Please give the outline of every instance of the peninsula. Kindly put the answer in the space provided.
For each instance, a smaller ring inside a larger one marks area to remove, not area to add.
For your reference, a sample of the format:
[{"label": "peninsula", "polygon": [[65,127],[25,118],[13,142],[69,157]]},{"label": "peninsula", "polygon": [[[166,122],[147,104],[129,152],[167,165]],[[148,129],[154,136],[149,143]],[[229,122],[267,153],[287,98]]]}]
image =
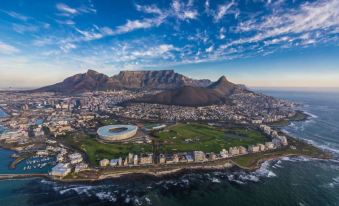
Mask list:
[{"label": "peninsula", "polygon": [[[251,91],[244,86],[229,82],[224,75],[215,82],[208,80],[194,80],[171,70],[153,71],[123,71],[112,77],[90,70],[85,73],[72,76],[59,83],[30,91],[8,91],[0,92],[0,105],[9,114],[0,119],[0,124],[5,126],[6,130],[0,136],[0,146],[17,151],[12,167],[30,157],[44,158],[52,161],[42,164],[25,166],[23,170],[29,170],[33,167],[50,167],[49,173],[40,175],[64,181],[91,181],[131,174],[143,174],[160,176],[184,170],[202,169],[211,170],[238,167],[248,170],[257,169],[264,160],[288,156],[307,156],[317,158],[330,158],[329,154],[305,142],[292,138],[280,130],[280,126],[291,121],[304,121],[307,117],[295,103],[275,98]],[[5,174],[0,177],[5,178],[25,177],[25,175]]]}]

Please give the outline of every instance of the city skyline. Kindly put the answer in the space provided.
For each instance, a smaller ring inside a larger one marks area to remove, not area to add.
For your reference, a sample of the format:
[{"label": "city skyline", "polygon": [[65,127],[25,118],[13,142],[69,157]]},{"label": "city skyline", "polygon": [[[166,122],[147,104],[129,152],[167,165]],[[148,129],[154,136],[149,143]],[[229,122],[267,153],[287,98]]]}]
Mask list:
[{"label": "city skyline", "polygon": [[335,0],[283,1],[197,1],[130,1],[122,2],[100,1],[84,1],[78,2],[61,0],[46,2],[0,0],[1,4],[0,13],[0,88],[17,87],[38,87],[56,83],[71,75],[84,72],[88,69],[93,69],[111,76],[122,70],[146,70],[173,69],[177,72],[198,79],[206,78],[215,80],[223,74],[233,82],[253,87],[339,87],[339,61],[337,57],[339,53],[339,2]]}]

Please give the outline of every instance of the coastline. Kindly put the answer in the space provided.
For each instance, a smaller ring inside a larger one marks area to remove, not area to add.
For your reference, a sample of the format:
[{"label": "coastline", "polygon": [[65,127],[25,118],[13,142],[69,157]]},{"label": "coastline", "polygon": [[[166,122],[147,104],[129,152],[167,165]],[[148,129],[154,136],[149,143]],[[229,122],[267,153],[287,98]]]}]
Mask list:
[{"label": "coastline", "polygon": [[260,159],[254,167],[246,167],[239,165],[231,160],[230,162],[230,166],[219,165],[211,166],[196,166],[184,167],[156,172],[149,171],[137,172],[129,171],[117,173],[114,173],[102,175],[98,178],[87,179],[77,178],[70,178],[62,179],[54,178],[47,174],[0,174],[0,181],[3,180],[18,179],[41,178],[51,180],[56,182],[69,183],[90,183],[97,182],[105,180],[123,178],[127,178],[131,176],[147,177],[156,178],[165,178],[169,176],[183,174],[193,172],[207,172],[222,171],[226,170],[230,171],[235,170],[241,170],[249,172],[255,171],[261,168],[261,167],[265,162],[278,160],[284,157],[300,157],[313,158],[321,160],[329,160],[326,158],[319,158],[308,156],[303,155],[289,154],[290,155],[277,156],[273,157],[269,157],[262,159]]},{"label": "coastline", "polygon": [[[295,157],[302,156],[310,158],[329,159],[331,158],[330,154],[324,149],[317,147],[299,139],[289,136],[287,137],[295,143],[297,143],[312,148],[316,151],[316,155],[311,155],[303,154],[299,151],[269,151],[256,157],[257,153],[238,156],[230,158],[204,162],[199,162],[180,164],[182,163],[167,165],[159,165],[135,167],[122,168],[100,169],[102,170],[91,169],[81,172],[76,175],[73,174],[62,179],[55,178],[47,174],[0,174],[0,180],[39,177],[46,178],[54,181],[65,182],[94,182],[103,180],[112,179],[131,176],[134,175],[148,176],[160,178],[188,171],[214,171],[238,169],[248,171],[253,171],[259,169],[262,165],[264,163],[268,161],[275,160],[285,157]],[[304,111],[298,110],[298,112],[304,114],[303,119],[295,120],[287,119],[288,123],[295,121],[306,121],[313,116],[305,113]],[[249,166],[242,165],[236,160],[243,157],[250,158],[252,162]],[[92,173],[92,177],[89,177],[85,174]],[[3,148],[8,149],[10,148]]]},{"label": "coastline", "polygon": [[[225,159],[208,162],[192,163],[190,166],[177,164],[167,165],[162,165],[163,167],[156,166],[148,168],[133,168],[138,170],[137,171],[129,170],[131,168],[122,168],[123,170],[112,171],[102,174],[95,178],[78,178],[70,177],[61,179],[52,177],[48,174],[0,174],[0,180],[31,178],[37,177],[52,180],[58,182],[70,183],[85,182],[89,183],[112,179],[123,178],[127,178],[130,176],[136,176],[158,178],[165,178],[169,176],[184,173],[195,171],[199,171],[206,172],[206,171],[241,170],[249,172],[255,171],[261,168],[261,167],[265,162],[270,161],[278,160],[285,157],[302,157],[319,159],[323,160],[327,160],[331,159],[330,156],[325,157],[321,157],[297,154],[298,153],[292,153],[290,154],[278,155],[274,155],[263,158],[258,159],[252,166],[248,167],[239,164],[233,159]],[[93,169],[86,171],[89,172],[93,172]]]}]

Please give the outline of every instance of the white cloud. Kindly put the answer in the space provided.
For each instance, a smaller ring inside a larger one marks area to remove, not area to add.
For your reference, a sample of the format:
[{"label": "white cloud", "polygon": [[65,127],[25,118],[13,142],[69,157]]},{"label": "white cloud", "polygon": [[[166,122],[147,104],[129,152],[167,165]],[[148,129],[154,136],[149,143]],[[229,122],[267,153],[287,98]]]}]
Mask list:
[{"label": "white cloud", "polygon": [[80,8],[73,8],[63,3],[59,3],[55,5],[57,6],[56,7],[61,13],[61,15],[65,16],[69,16],[76,15],[84,13],[96,13],[96,9],[93,8],[93,5],[89,6],[91,7],[84,6],[78,7]]},{"label": "white cloud", "polygon": [[174,50],[175,48],[173,45],[169,44],[161,44],[160,46],[159,44],[159,48],[158,46],[160,53],[162,53],[167,52],[171,50]]},{"label": "white cloud", "polygon": [[222,40],[226,38],[224,37],[226,37],[224,33],[225,33],[225,29],[223,26],[219,31],[219,37],[218,38]]},{"label": "white cloud", "polygon": [[5,54],[13,54],[19,52],[20,50],[13,46],[8,44],[1,41],[0,42],[0,53]]},{"label": "white cloud", "polygon": [[173,0],[172,5],[173,10],[176,12],[180,12],[181,8],[180,2],[177,0]]},{"label": "white cloud", "polygon": [[207,48],[206,49],[205,51],[208,53],[210,53],[214,50],[214,46],[213,45]]},{"label": "white cloud", "polygon": [[120,34],[130,32],[139,29],[143,29],[150,28],[152,27],[161,25],[164,22],[165,16],[160,16],[155,18],[151,18],[140,20],[127,20],[127,21],[124,25],[118,26],[118,27],[115,31],[116,34]]},{"label": "white cloud", "polygon": [[103,27],[99,29],[102,34],[105,35],[113,35],[114,33],[114,32],[111,28],[107,27]]},{"label": "white cloud", "polygon": [[184,2],[180,2],[177,0],[173,0],[171,5],[173,12],[174,16],[181,20],[186,20],[195,19],[198,17],[198,13],[196,9],[193,8],[193,2],[189,1],[186,5]]},{"label": "white cloud", "polygon": [[77,9],[79,13],[95,13],[98,11],[92,6],[94,5],[90,6],[92,7],[82,6],[78,8]]},{"label": "white cloud", "polygon": [[267,45],[278,44],[283,42],[287,43],[286,42],[294,41],[292,40],[294,39],[286,36],[282,36],[284,37],[270,39],[265,41],[264,40],[264,45],[269,46]]},{"label": "white cloud", "polygon": [[332,30],[339,27],[339,0],[320,0],[313,3],[305,3],[301,5],[299,9],[295,9],[287,11],[282,10],[273,14],[269,16],[265,16],[261,21],[250,20],[239,25],[240,26],[236,29],[241,32],[251,31],[255,31],[258,33],[256,35],[249,38],[238,41],[238,43],[255,42],[263,40],[269,38],[281,35],[290,34],[298,34],[318,30]]},{"label": "white cloud", "polygon": [[69,7],[69,6],[63,3],[58,3],[57,5],[56,3],[56,8],[61,12],[67,13],[70,14],[74,14],[78,13],[77,9]]},{"label": "white cloud", "polygon": [[84,38],[80,38],[86,41],[96,40],[97,39],[101,39],[104,35],[102,33],[95,31],[88,31],[77,29],[75,30],[77,31],[84,36],[82,37]]},{"label": "white cloud", "polygon": [[135,58],[146,57],[153,58],[157,58],[162,57],[160,58],[165,58],[167,57],[163,55],[166,54],[170,54],[169,52],[174,50],[178,50],[173,45],[169,44],[163,44],[156,46],[148,48],[149,49],[136,51],[131,52],[131,55]]},{"label": "white cloud", "polygon": [[143,5],[136,4],[136,8],[137,10],[142,12],[144,13],[153,14],[157,14],[162,15],[163,13],[158,7],[154,5],[146,6],[141,6]]},{"label": "white cloud", "polygon": [[198,32],[194,35],[188,36],[188,38],[187,39],[191,41],[196,41],[204,43],[202,44],[207,44],[205,43],[209,42],[210,38],[206,30],[202,31],[196,31]]},{"label": "white cloud", "polygon": [[55,20],[57,23],[65,25],[75,25],[75,22],[73,20],[67,19],[69,20]]},{"label": "white cloud", "polygon": [[219,5],[217,10],[214,16],[214,20],[217,21],[221,20],[229,11],[230,9],[234,4],[234,2],[229,2],[231,3],[226,3],[222,5]]},{"label": "white cloud", "polygon": [[206,0],[204,5],[205,9],[205,12],[208,14],[210,14],[210,4],[209,0]]},{"label": "white cloud", "polygon": [[50,45],[56,43],[56,40],[54,38],[48,37],[47,38],[41,37],[36,38],[38,39],[33,40],[32,44],[35,46],[43,46]]},{"label": "white cloud", "polygon": [[24,21],[26,21],[31,18],[29,17],[13,11],[8,11],[0,10],[1,11],[5,13],[13,18],[18,19]]},{"label": "white cloud", "polygon": [[106,36],[114,35],[114,31],[111,28],[107,27],[99,27],[95,25],[92,26],[95,27],[88,31],[84,30],[81,30],[77,28],[74,29],[77,31],[81,34],[82,34],[82,38],[76,38],[70,41],[76,41],[74,42],[81,41],[90,41],[100,39]]},{"label": "white cloud", "polygon": [[12,26],[14,31],[15,31],[19,33],[34,32],[38,31],[39,30],[39,26],[35,25],[31,25],[19,24],[13,24]]},{"label": "white cloud", "polygon": [[60,46],[60,48],[63,52],[68,53],[69,51],[69,50],[77,48],[75,44],[67,42],[63,44]]},{"label": "white cloud", "polygon": [[198,16],[198,12],[195,10],[193,11],[185,11],[184,14],[184,18],[190,19],[194,19]]}]

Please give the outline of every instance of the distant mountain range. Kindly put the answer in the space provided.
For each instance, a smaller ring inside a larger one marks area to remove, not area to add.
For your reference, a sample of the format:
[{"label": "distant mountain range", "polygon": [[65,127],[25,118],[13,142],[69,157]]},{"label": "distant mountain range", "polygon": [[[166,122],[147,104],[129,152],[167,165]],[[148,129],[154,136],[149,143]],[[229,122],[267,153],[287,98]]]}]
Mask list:
[{"label": "distant mountain range", "polygon": [[33,90],[35,92],[57,92],[65,94],[73,94],[92,91],[101,91],[125,89],[132,90],[138,90],[142,89],[153,90],[162,90],[164,91],[151,96],[146,96],[131,101],[135,102],[154,103],[171,105],[192,106],[202,106],[226,103],[230,102],[230,96],[233,94],[250,92],[243,85],[239,85],[229,82],[225,76],[220,77],[215,83],[207,79],[199,80],[192,79],[181,74],[176,73],[172,70],[144,71],[122,71],[118,74],[111,77],[93,70],[89,70],[85,73],[75,75],[67,78],[63,81],[52,85]]},{"label": "distant mountain range", "polygon": [[67,78],[63,81],[55,84],[37,89],[32,91],[43,92],[57,92],[70,94],[86,92],[91,91],[104,91],[118,89],[144,89],[155,90],[153,89],[167,90],[180,88],[185,86],[200,87],[206,87],[211,84],[211,81],[206,79],[200,80],[195,80],[187,77],[181,74],[176,73],[172,70],[144,71],[122,71],[117,75],[110,77],[104,74],[97,72],[93,70],[89,70],[85,73],[81,74],[77,74],[73,76]]},{"label": "distant mountain range", "polygon": [[154,103],[171,105],[190,106],[205,106],[209,105],[218,104],[230,103],[230,97],[232,94],[245,93],[250,92],[243,86],[237,85],[232,83],[227,80],[225,76],[221,76],[219,80],[211,84],[207,87],[198,87],[186,86],[182,87],[172,90],[165,91],[152,96],[148,96],[137,99],[134,101],[137,102]]}]

